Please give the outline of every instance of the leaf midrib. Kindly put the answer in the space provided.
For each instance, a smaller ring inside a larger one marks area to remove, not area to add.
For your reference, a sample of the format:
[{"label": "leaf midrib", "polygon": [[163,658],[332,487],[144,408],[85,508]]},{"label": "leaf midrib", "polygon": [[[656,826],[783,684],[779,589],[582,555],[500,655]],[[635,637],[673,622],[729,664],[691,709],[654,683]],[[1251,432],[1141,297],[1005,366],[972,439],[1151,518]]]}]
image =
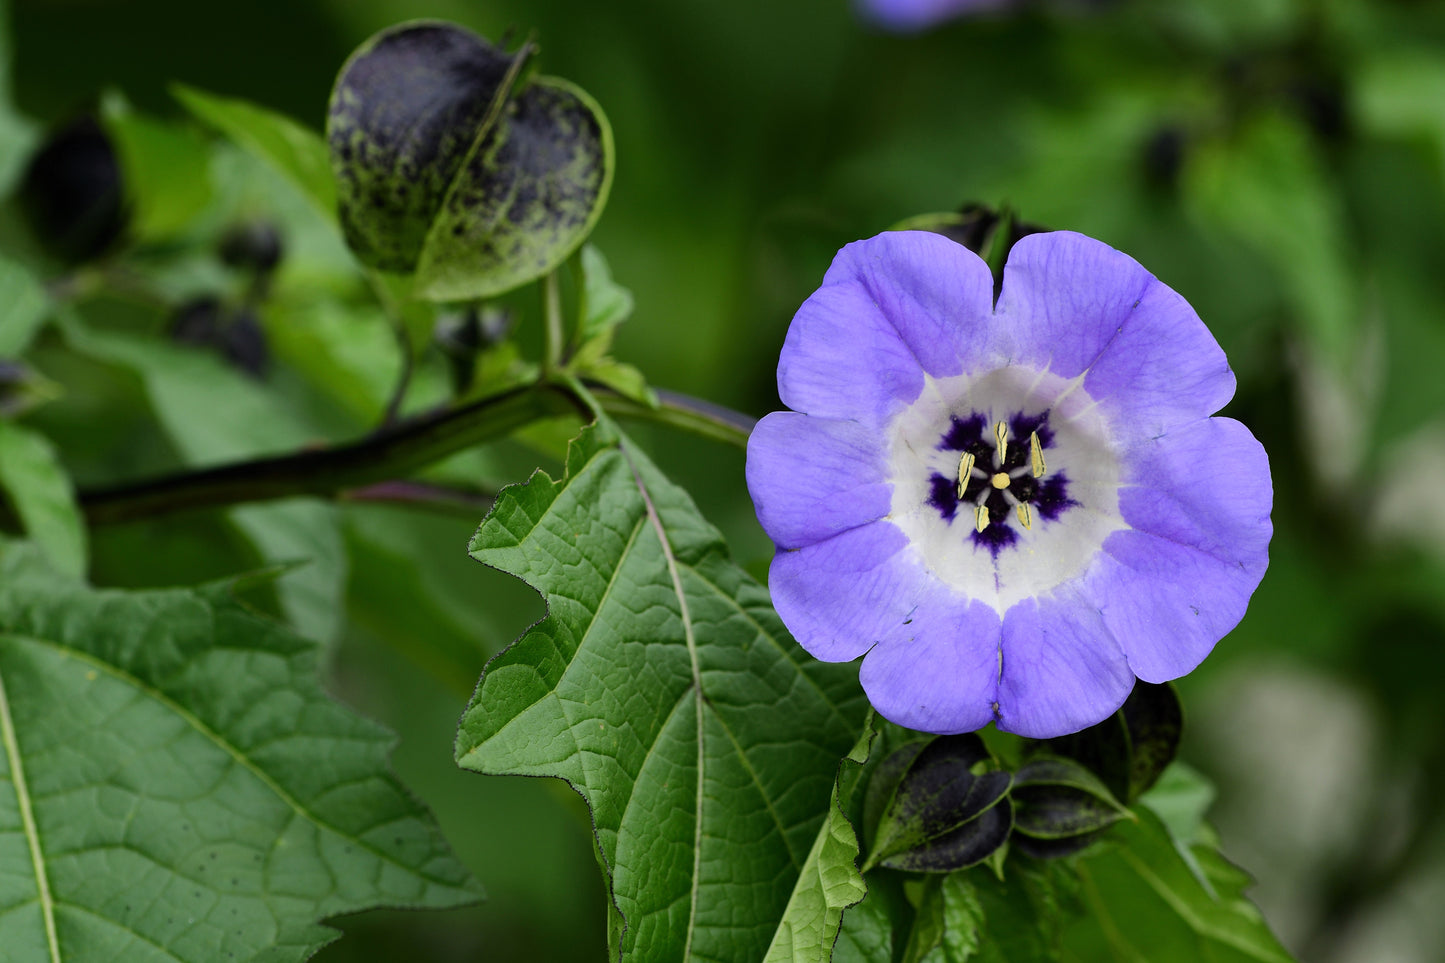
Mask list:
[{"label": "leaf midrib", "polygon": [[696,927],[696,917],[700,884],[706,749],[705,742],[705,709],[700,664],[690,612],[679,569],[667,533],[639,471],[621,443],[617,447],[631,469],[635,483],[643,501],[647,516],[658,538],[678,602],[693,678],[697,754],[696,781],[697,785],[694,822],[693,867],[689,899],[689,914],[682,960],[691,959],[691,946]]},{"label": "leaf midrib", "polygon": [[10,764],[12,785],[15,789],[22,822],[26,835],[35,874],[38,899],[40,903],[52,963],[61,963],[52,895],[50,891],[37,828],[32,811],[16,734],[4,684],[3,674],[0,674],[0,735]]}]

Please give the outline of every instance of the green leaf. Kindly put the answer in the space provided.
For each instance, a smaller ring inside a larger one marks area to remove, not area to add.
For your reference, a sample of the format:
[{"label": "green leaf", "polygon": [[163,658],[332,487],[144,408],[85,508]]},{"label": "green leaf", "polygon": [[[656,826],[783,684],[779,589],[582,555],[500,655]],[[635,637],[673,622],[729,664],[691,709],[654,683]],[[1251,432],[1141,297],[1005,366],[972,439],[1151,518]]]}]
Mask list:
[{"label": "green leaf", "polygon": [[860,850],[857,834],[845,810],[860,778],[876,735],[871,713],[862,734],[851,752],[841,762],[828,809],[763,963],[829,963],[846,908],[856,904],[866,896],[867,888],[856,865]]},{"label": "green leaf", "polygon": [[[1066,864],[1010,861],[1002,879],[984,865],[928,879],[913,889],[916,912],[895,895],[887,880],[869,877],[869,895],[861,904],[848,910],[833,963],[868,963],[893,958],[892,945],[901,943],[901,960],[919,963],[1058,963],[1064,923],[1079,912],[1071,895],[1077,884]],[[1109,960],[1109,956],[1085,956],[1082,960]]]},{"label": "green leaf", "polygon": [[1165,772],[1153,788],[1138,801],[1149,808],[1163,823],[1178,853],[1210,895],[1216,895],[1213,884],[1194,851],[1195,844],[1206,844],[1213,839],[1213,832],[1203,818],[1217,795],[1214,786],[1202,774],[1181,762],[1175,762]]},{"label": "green leaf", "polygon": [[87,565],[86,531],[69,477],[59,463],[56,451],[45,437],[25,427],[0,419],[0,484],[20,519],[26,533],[46,552],[55,568],[73,578],[83,578]]},{"label": "green leaf", "polygon": [[[208,354],[164,342],[156,338],[88,328],[77,319],[62,315],[61,325],[70,344],[79,351],[134,371],[142,380],[156,414],[186,463],[198,467],[293,450],[316,440],[281,399]],[[334,506],[314,499],[294,499],[230,509],[229,516],[268,561],[283,563],[307,561],[277,582],[277,592],[286,615],[300,633],[324,642],[334,641],[341,627],[347,560]]]},{"label": "green leaf", "polygon": [[42,285],[26,267],[0,255],[0,358],[14,358],[23,354],[51,312],[50,298]]},{"label": "green leaf", "polygon": [[1348,247],[1347,213],[1307,130],[1283,115],[1266,114],[1255,117],[1232,141],[1201,144],[1184,170],[1183,190],[1196,218],[1224,232],[1230,240],[1243,242],[1280,277],[1301,329],[1330,357],[1342,366],[1354,347],[1360,312],[1352,254]]},{"label": "green leaf", "polygon": [[520,77],[531,46],[511,57],[465,29],[442,22],[414,22],[382,30],[357,49],[340,71],[330,102],[326,132],[338,188],[341,223],[349,243],[361,261],[380,271],[413,275],[413,295],[438,301],[485,298],[514,288],[554,270],[583,242],[600,215],[610,187],[614,164],[611,128],[599,106],[581,89],[557,77]]},{"label": "green leaf", "polygon": [[150,592],[92,591],[56,577],[27,546],[0,548],[0,945],[13,963],[107,960],[303,960],[338,935],[319,920],[379,905],[447,908],[476,900],[480,890],[450,853],[431,818],[387,770],[390,734],[327,698],[317,679],[318,649],[236,602],[228,585]]},{"label": "green leaf", "polygon": [[10,24],[10,5],[8,0],[0,0],[0,197],[6,196],[20,173],[38,138],[35,125],[14,109],[12,93],[12,65],[13,55]]},{"label": "green leaf", "polygon": [[579,309],[578,337],[584,344],[601,336],[610,334],[633,314],[634,300],[631,291],[615,282],[605,258],[594,245],[587,244],[581,250],[581,265],[583,284]]},{"label": "green leaf", "polygon": [[127,199],[132,209],[131,230],[140,241],[154,241],[170,239],[181,233],[207,205],[211,197],[209,148],[197,132],[135,113],[121,97],[112,93],[104,98],[101,111],[104,126],[114,142],[120,160]]},{"label": "green leaf", "polygon": [[266,162],[296,185],[328,219],[336,216],[337,198],[327,145],[320,135],[289,118],[242,99],[222,97],[180,83],[172,86],[172,95],[197,118],[216,129],[236,144]]},{"label": "green leaf", "polygon": [[1135,820],[1118,823],[1110,834],[1115,845],[1102,847],[1078,861],[1077,866],[1089,912],[1073,920],[1065,936],[1066,943],[1079,959],[1202,961],[1256,961],[1260,963],[1288,963],[1292,959],[1269,930],[1256,908],[1241,895],[1249,879],[1228,864],[1213,849],[1198,847],[1197,855],[1208,862],[1213,893],[1197,877],[1176,849],[1164,824],[1147,807],[1134,807]]},{"label": "green leaf", "polygon": [[[1013,823],[1012,807],[1006,799],[1013,777],[1005,771],[985,768],[992,762],[979,736],[971,734],[937,737],[916,749],[917,743],[903,748],[896,757],[908,760],[881,812],[864,870],[876,865],[916,872],[947,872],[979,863],[1006,843]],[[891,783],[893,767],[885,760],[873,779]]]},{"label": "green leaf", "polygon": [[522,578],[544,595],[550,614],[489,664],[461,723],[455,752],[459,765],[479,772],[560,777],[576,789],[591,807],[600,861],[610,892],[611,959],[683,960],[758,959],[766,952],[827,812],[840,760],[852,747],[866,707],[853,667],[812,661],[790,639],[761,587],[730,560],[719,533],[701,518],[691,500],[609,425],[587,429],[570,447],[565,478],[555,481],[539,471],[526,485],[504,489],[470,545],[473,558]]},{"label": "green leaf", "polygon": [[1064,757],[1034,757],[1015,774],[1011,797],[1015,805],[1015,832],[1045,840],[1060,840],[1096,833],[1129,814],[1099,779],[1078,763]]}]

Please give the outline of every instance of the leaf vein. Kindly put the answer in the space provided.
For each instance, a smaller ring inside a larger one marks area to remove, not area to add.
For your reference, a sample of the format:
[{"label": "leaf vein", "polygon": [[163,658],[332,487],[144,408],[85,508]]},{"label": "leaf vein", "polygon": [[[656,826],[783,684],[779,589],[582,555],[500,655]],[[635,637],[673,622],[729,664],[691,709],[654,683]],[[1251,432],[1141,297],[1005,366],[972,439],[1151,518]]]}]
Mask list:
[{"label": "leaf vein", "polygon": [[15,791],[34,869],[38,894],[52,963],[60,963],[60,954],[54,914],[54,904],[47,877],[44,858],[26,784],[22,759],[5,689],[3,677],[0,677],[0,736],[3,740],[6,753],[11,762],[11,781]]}]

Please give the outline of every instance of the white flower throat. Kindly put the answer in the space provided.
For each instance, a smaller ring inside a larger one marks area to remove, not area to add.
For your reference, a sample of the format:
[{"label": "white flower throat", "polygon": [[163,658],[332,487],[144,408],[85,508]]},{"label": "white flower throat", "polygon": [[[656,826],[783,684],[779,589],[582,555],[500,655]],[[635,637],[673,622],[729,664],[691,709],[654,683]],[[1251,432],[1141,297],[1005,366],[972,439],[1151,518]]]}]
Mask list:
[{"label": "white flower throat", "polygon": [[927,377],[920,396],[889,423],[890,482],[894,490],[889,520],[905,533],[927,567],[937,578],[964,594],[991,603],[1001,614],[1023,598],[1045,594],[1083,573],[1109,533],[1127,528],[1119,513],[1120,461],[1104,411],[1084,390],[1080,379],[1069,380],[1024,366],[1009,365],[986,372],[939,379]]}]

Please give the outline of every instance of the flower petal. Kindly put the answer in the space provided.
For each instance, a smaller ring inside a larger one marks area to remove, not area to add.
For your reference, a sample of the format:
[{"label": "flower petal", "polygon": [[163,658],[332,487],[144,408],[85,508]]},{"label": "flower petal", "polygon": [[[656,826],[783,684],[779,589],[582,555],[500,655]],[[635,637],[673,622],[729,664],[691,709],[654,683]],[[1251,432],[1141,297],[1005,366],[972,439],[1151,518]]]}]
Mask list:
[{"label": "flower petal", "polygon": [[1002,8],[1016,2],[1016,0],[855,0],[864,17],[885,29],[902,32],[919,31],[955,16],[960,16]]},{"label": "flower petal", "polygon": [[852,528],[881,518],[890,511],[892,490],[886,479],[887,466],[879,433],[855,422],[809,416],[793,412],[774,412],[761,419],[748,440],[746,481],[762,527],[780,549],[794,549],[819,542]]},{"label": "flower petal", "polygon": [[975,731],[995,719],[993,707],[998,698],[998,654],[1001,628],[998,615],[990,606],[952,593],[940,584],[934,596],[920,604],[907,627],[911,636],[880,642],[863,660],[859,678],[872,705],[888,720],[909,728],[941,735]]},{"label": "flower petal", "polygon": [[900,407],[916,399],[922,389],[924,371],[937,378],[961,373],[986,353],[993,336],[991,273],[981,259],[956,242],[930,232],[898,231],[846,245],[835,258],[821,286],[800,308],[790,327],[780,358],[778,380],[780,398],[790,408],[813,415],[857,420],[876,427],[885,423]]},{"label": "flower petal", "polygon": [[1095,608],[1075,591],[1064,588],[1044,598],[1021,601],[1006,613],[1002,628],[1002,670],[999,687],[998,729],[1033,738],[1049,738],[1073,732],[1097,723],[1119,708],[1132,690],[1135,678],[1122,651]]},{"label": "flower petal", "polygon": [[1035,364],[1069,380],[1084,375],[1084,390],[1105,406],[1119,441],[1126,446],[1214,413],[1233,396],[1236,381],[1220,346],[1187,302],[1129,257],[1096,240],[1069,231],[1025,236],[1009,253],[998,309],[1009,337],[1005,351],[1014,361]]},{"label": "flower petal", "polygon": [[1121,491],[1120,512],[1133,530],[1113,534],[1105,542],[1098,566],[1087,576],[1085,590],[1124,649],[1134,673],[1149,682],[1165,682],[1191,671],[1240,620],[1267,567],[1272,494],[1267,455],[1245,426],[1229,418],[1212,418],[1172,432],[1128,454],[1131,486]]},{"label": "flower petal", "polygon": [[907,621],[932,592],[934,580],[920,564],[902,532],[888,521],[880,521],[849,530],[828,540],[793,551],[778,551],[769,570],[769,586],[778,614],[805,650],[823,661],[849,661],[862,655],[877,643],[911,636]]}]

